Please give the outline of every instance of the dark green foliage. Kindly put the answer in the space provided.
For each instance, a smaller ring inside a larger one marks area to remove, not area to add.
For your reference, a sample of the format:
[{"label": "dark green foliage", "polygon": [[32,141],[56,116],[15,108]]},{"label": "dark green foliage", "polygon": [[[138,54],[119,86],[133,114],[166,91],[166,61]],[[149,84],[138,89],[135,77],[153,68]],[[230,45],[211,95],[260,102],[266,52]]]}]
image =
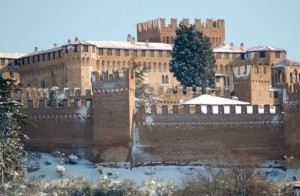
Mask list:
[{"label": "dark green foliage", "polygon": [[176,38],[174,42],[172,53],[172,59],[170,62],[170,70],[176,78],[183,86],[190,87],[202,87],[203,91],[207,87],[214,87],[215,83],[215,74],[214,70],[215,60],[213,54],[212,47],[208,37],[204,36],[203,33],[198,31],[193,25],[189,27],[184,26],[180,25],[176,32]]},{"label": "dark green foliage", "polygon": [[13,99],[13,94],[21,93],[21,85],[16,83],[16,81],[12,79],[6,79],[0,78],[0,162],[1,166],[0,171],[1,181],[2,183],[11,181],[22,180],[26,173],[26,156],[27,154],[23,146],[22,139],[27,139],[27,136],[23,134],[19,131],[20,125],[27,122],[27,117],[20,112],[21,104]]},{"label": "dark green foliage", "polygon": [[135,61],[135,58],[137,57],[132,57],[131,62],[131,69],[133,69],[135,73],[135,79],[136,89],[135,94],[136,98],[144,99],[147,98],[147,90],[149,86],[149,85],[145,83],[144,79],[146,74],[150,71],[150,67],[145,64],[140,64]]}]

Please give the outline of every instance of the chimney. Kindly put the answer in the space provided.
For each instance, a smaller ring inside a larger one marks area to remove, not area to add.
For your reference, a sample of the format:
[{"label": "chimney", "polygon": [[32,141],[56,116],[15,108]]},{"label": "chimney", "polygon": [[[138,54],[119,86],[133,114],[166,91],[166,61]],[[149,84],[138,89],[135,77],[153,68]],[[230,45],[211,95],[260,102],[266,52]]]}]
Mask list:
[{"label": "chimney", "polygon": [[230,46],[230,50],[234,50],[234,45],[231,41]]},{"label": "chimney", "polygon": [[150,40],[146,39],[145,46],[148,47],[149,47],[149,41]]},{"label": "chimney", "polygon": [[240,50],[244,50],[245,48],[244,47],[244,43],[242,41],[240,45]]},{"label": "chimney", "polygon": [[79,41],[78,37],[75,37],[75,42],[78,42]]},{"label": "chimney", "polygon": [[56,42],[55,44],[54,42],[54,48],[58,47],[57,46]]},{"label": "chimney", "polygon": [[127,41],[130,42],[131,42],[131,38],[132,40],[131,35],[132,34],[128,34],[127,37]]},{"label": "chimney", "polygon": [[135,37],[132,37],[131,40],[131,44],[134,44],[135,42]]},{"label": "chimney", "polygon": [[68,43],[71,43],[71,39],[68,39]]},{"label": "chimney", "polygon": [[38,51],[38,47],[35,47],[34,50],[34,52],[37,52]]}]

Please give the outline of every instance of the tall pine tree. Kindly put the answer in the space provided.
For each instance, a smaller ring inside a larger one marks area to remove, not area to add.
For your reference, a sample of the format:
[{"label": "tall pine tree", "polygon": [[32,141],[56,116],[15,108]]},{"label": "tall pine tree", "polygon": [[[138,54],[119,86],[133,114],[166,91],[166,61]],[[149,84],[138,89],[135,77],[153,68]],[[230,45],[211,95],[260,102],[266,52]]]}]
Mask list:
[{"label": "tall pine tree", "polygon": [[215,74],[214,69],[215,61],[211,44],[208,37],[204,36],[203,33],[197,30],[194,25],[187,27],[181,24],[177,29],[172,52],[172,59],[170,62],[170,70],[176,78],[183,86],[190,87],[202,87],[203,93],[206,87],[214,87],[215,83]]},{"label": "tall pine tree", "polygon": [[23,146],[22,139],[27,138],[27,136],[23,134],[19,131],[20,125],[26,123],[27,119],[26,116],[20,113],[21,104],[13,99],[13,94],[21,92],[21,85],[16,83],[16,80],[12,79],[4,79],[0,77],[0,169],[1,173],[0,174],[2,183],[8,182],[16,180],[24,179],[26,172],[26,156],[27,154]]}]

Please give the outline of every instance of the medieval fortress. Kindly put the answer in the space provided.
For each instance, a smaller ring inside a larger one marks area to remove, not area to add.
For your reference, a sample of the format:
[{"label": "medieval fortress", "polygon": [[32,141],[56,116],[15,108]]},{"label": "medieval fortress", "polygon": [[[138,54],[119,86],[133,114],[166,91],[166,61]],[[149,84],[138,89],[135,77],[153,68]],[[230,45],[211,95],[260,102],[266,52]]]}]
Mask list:
[{"label": "medieval fortress", "polygon": [[[62,152],[82,154],[95,161],[131,161],[135,166],[146,162],[191,161],[208,160],[226,150],[245,156],[255,156],[261,160],[280,159],[285,155],[300,159],[300,121],[300,108],[299,63],[286,59],[286,50],[267,46],[246,48],[243,43],[236,46],[232,43],[225,45],[225,21],[208,19],[204,24],[197,18],[193,24],[209,38],[214,48],[216,80],[216,89],[207,89],[207,93],[213,93],[218,96],[230,98],[234,96],[250,105],[180,105],[179,101],[186,101],[200,95],[201,89],[193,91],[189,87],[184,91],[180,84],[169,70],[169,62],[171,58],[172,43],[176,36],[175,30],[178,26],[177,19],[171,19],[171,24],[165,25],[165,19],[158,19],[137,24],[137,40],[129,34],[126,42],[108,41],[82,41],[76,38],[61,46],[56,45],[46,50],[40,50],[36,47],[31,54],[16,54],[0,53],[0,66],[3,77],[15,78],[24,85],[24,95],[18,97],[24,104],[23,112],[29,116],[31,124],[23,127],[23,131],[28,134],[31,139],[27,145],[29,149],[50,152],[57,150]],[[135,76],[131,66],[133,62],[151,67],[145,78],[152,96],[160,97],[158,107],[151,107],[150,111],[144,106],[135,107]],[[50,87],[58,87],[60,100],[49,101]],[[189,19],[183,19],[180,23],[189,27]],[[176,86],[177,92],[172,91]]]}]

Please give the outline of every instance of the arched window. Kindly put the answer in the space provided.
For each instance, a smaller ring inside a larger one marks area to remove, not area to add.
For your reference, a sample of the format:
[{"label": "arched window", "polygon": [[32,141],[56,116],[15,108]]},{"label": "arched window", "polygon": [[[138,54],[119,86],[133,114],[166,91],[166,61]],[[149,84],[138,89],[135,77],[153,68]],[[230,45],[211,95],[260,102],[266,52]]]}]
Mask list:
[{"label": "arched window", "polygon": [[109,74],[109,80],[113,80],[113,75],[111,74]]},{"label": "arched window", "polygon": [[165,79],[164,75],[162,75],[161,80],[162,84],[165,84]]},{"label": "arched window", "polygon": [[168,84],[169,84],[169,79],[167,74],[165,77],[165,83]]}]

